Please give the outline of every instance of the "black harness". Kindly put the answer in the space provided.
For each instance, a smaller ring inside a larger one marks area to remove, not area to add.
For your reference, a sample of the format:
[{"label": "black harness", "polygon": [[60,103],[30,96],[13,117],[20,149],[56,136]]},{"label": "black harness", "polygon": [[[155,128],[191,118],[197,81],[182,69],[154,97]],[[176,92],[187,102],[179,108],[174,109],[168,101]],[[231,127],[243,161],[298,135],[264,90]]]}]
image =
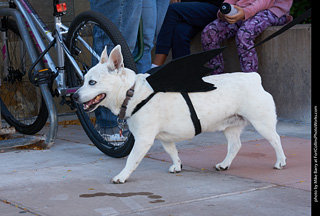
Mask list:
[{"label": "black harness", "polygon": [[195,135],[196,135],[200,134],[202,130],[201,131],[201,127],[200,120],[199,120],[193,105],[188,94],[189,93],[183,92],[181,92],[181,93],[187,104],[188,105],[191,117],[193,123],[195,128]]},{"label": "black harness", "polygon": [[[201,127],[200,120],[199,120],[193,105],[187,92],[181,92],[181,94],[185,100],[190,112],[191,119],[194,125],[195,129],[195,135],[197,135],[201,133]],[[154,92],[151,94],[145,99],[138,104],[134,109],[131,115],[133,115],[143,107],[146,103],[150,101],[157,92]]]}]

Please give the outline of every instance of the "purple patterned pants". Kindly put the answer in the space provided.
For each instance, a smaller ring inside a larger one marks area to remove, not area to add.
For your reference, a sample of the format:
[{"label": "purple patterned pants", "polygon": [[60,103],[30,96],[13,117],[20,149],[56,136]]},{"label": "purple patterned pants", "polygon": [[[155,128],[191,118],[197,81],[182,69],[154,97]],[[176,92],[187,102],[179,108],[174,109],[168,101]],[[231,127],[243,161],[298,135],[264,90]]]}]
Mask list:
[{"label": "purple patterned pants", "polygon": [[[259,12],[254,16],[245,21],[240,21],[234,24],[230,24],[219,19],[217,19],[206,26],[202,32],[201,38],[204,51],[213,49],[218,48],[220,43],[224,40],[233,36],[235,36],[238,54],[239,55],[241,67],[243,72],[253,72],[258,70],[258,58],[255,49],[247,50],[254,46],[254,39],[264,31],[267,27],[271,26],[282,25],[286,23],[286,17],[285,15],[279,18],[270,11],[269,10],[265,10]],[[209,61],[209,67],[215,68],[212,74],[219,74],[224,72],[223,58],[221,54]]]}]

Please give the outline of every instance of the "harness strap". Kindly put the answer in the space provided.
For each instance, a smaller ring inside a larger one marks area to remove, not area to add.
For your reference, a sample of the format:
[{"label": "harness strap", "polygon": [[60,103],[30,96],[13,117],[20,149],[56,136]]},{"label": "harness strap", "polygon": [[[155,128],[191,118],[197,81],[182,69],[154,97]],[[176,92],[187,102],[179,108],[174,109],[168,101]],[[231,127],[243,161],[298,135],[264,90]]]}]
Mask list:
[{"label": "harness strap", "polygon": [[194,125],[195,129],[195,135],[196,135],[200,134],[202,130],[201,127],[200,120],[199,120],[193,105],[188,94],[189,93],[183,92],[181,92],[181,94],[185,100],[189,108],[192,121]]},{"label": "harness strap", "polygon": [[152,99],[152,97],[158,92],[153,92],[153,93],[149,95],[146,99],[142,100],[134,109],[131,115],[135,114],[138,110],[144,106],[148,101]]},{"label": "harness strap", "polygon": [[[202,130],[201,127],[200,120],[199,120],[193,105],[187,92],[181,92],[181,94],[185,100],[188,106],[190,113],[191,119],[194,125],[195,129],[195,135],[196,135],[200,134]],[[145,99],[138,104],[134,109],[131,115],[133,115],[142,108],[145,104],[149,102],[157,92],[154,92],[151,94]]]}]

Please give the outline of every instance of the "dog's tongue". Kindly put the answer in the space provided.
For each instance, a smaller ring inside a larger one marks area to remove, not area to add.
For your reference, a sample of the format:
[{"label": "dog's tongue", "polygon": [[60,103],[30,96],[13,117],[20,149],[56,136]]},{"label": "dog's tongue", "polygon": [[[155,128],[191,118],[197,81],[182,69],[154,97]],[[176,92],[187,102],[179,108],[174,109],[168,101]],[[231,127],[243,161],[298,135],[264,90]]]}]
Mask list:
[{"label": "dog's tongue", "polygon": [[91,100],[85,103],[85,106],[88,107],[92,105],[93,104],[99,103],[101,99],[106,95],[104,94],[100,94]]},{"label": "dog's tongue", "polygon": [[85,104],[88,106],[92,105],[94,103],[95,99],[93,99],[88,102]]},{"label": "dog's tongue", "polygon": [[83,108],[86,110],[87,109],[93,104],[95,99],[93,99],[83,104]]}]

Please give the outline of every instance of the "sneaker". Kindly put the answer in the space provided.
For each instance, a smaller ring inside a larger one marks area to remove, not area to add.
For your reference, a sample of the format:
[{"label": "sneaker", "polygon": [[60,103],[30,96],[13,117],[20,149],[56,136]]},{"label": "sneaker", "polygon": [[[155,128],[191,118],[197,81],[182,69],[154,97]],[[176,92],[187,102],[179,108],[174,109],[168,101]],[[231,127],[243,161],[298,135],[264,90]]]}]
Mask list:
[{"label": "sneaker", "polygon": [[[124,135],[120,136],[119,131],[120,129],[117,127],[105,128],[101,128],[97,126],[96,127],[97,130],[104,139],[109,142],[123,142],[128,138]],[[123,134],[125,133],[124,131]]]},{"label": "sneaker", "polygon": [[127,138],[127,137],[123,135],[121,137],[120,134],[114,134],[112,135],[108,135],[105,137],[104,138],[106,141],[111,142],[124,142]]}]

